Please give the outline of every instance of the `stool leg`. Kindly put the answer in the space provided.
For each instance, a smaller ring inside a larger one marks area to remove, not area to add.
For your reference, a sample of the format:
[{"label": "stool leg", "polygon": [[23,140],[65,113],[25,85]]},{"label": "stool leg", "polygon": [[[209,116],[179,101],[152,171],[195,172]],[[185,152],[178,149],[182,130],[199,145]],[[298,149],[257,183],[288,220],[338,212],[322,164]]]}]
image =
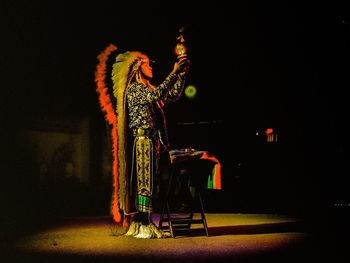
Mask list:
[{"label": "stool leg", "polygon": [[167,208],[168,220],[168,224],[170,232],[172,237],[175,238],[175,234],[174,232],[172,223],[171,218],[171,213],[170,208],[168,202],[166,204]]},{"label": "stool leg", "polygon": [[174,168],[175,167],[171,166],[170,171],[170,173],[168,185],[165,197],[163,202],[160,216],[159,223],[158,227],[161,228],[163,224],[164,218],[164,214],[167,213],[167,218],[169,230],[171,234],[172,237],[176,237],[174,235],[173,227],[171,221],[171,213],[169,204],[170,194],[171,189],[173,184],[173,180]]},{"label": "stool leg", "polygon": [[201,211],[200,211],[203,222],[203,225],[207,236],[209,236],[207,224],[205,215],[204,210],[204,208],[202,200],[200,191],[198,191],[198,196],[200,204]]}]

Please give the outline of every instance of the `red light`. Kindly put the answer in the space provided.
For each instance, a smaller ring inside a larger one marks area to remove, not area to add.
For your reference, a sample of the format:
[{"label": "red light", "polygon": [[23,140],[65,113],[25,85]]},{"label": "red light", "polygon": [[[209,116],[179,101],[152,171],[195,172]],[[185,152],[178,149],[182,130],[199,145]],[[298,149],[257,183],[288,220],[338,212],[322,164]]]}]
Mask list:
[{"label": "red light", "polygon": [[272,128],[268,128],[265,130],[265,134],[268,135],[273,133],[273,129]]}]

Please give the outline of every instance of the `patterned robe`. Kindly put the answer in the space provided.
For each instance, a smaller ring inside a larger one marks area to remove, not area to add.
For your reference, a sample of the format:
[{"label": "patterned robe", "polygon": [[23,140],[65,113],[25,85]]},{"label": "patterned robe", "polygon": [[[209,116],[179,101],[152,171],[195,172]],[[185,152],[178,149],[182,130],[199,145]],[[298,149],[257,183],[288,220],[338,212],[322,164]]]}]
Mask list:
[{"label": "patterned robe", "polygon": [[130,83],[126,93],[127,101],[129,132],[128,147],[128,152],[131,159],[129,162],[129,171],[130,177],[127,183],[128,187],[127,193],[129,201],[127,213],[142,212],[149,213],[152,209],[153,182],[158,174],[160,152],[169,150],[169,145],[166,127],[166,120],[162,108],[167,104],[175,101],[179,99],[183,91],[185,79],[176,74],[169,74],[161,84],[154,88],[149,87],[141,83],[134,82]]}]

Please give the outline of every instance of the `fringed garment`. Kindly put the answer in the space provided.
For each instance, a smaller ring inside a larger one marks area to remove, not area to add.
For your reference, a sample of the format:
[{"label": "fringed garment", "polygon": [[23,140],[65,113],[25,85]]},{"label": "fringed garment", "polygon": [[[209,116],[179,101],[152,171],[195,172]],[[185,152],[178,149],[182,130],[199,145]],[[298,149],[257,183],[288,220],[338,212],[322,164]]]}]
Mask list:
[{"label": "fringed garment", "polygon": [[159,172],[160,151],[168,151],[169,145],[166,130],[166,125],[164,113],[162,109],[166,104],[178,100],[183,90],[185,78],[175,74],[169,74],[163,82],[157,87],[150,87],[136,80],[139,72],[141,63],[145,55],[137,51],[127,51],[116,55],[110,76],[114,87],[108,87],[106,82],[107,64],[108,57],[117,51],[117,47],[112,44],[104,49],[98,57],[99,61],[95,72],[96,90],[99,96],[99,101],[106,120],[111,127],[113,160],[113,192],[111,206],[111,212],[115,223],[123,225],[127,230],[126,235],[141,238],[160,238],[168,235],[156,228],[151,219],[153,192],[154,194],[153,183]]},{"label": "fringed garment", "polygon": [[127,91],[128,118],[129,128],[129,135],[132,134],[128,142],[128,153],[133,157],[129,161],[130,178],[126,182],[128,185],[128,195],[126,198],[128,205],[126,205],[125,215],[130,216],[132,220],[126,235],[138,238],[158,238],[168,236],[168,233],[164,233],[155,227],[151,219],[151,214],[153,210],[154,181],[159,179],[159,169],[160,153],[168,150],[169,145],[166,130],[166,126],[164,113],[162,109],[163,106],[178,99],[183,89],[184,80],[177,75],[171,74],[166,78],[164,82],[157,87],[153,88],[147,86],[136,82],[131,83]]}]

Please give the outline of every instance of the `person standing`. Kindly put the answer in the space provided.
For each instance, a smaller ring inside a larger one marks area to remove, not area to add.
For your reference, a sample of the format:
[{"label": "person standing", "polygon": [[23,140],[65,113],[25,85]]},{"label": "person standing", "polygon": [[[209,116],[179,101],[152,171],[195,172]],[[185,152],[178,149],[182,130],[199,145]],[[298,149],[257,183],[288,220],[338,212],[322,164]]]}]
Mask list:
[{"label": "person standing", "polygon": [[101,99],[101,94],[108,95],[103,89],[105,62],[112,49],[116,50],[116,46],[110,46],[111,50],[100,55],[100,63],[96,75],[97,89],[100,94],[100,101],[105,100],[109,106],[101,103],[103,110],[107,112],[106,115],[115,113],[114,117],[106,117],[112,123],[114,128],[112,132],[114,143],[114,187],[112,207],[112,211],[115,221],[122,222],[126,230],[125,235],[137,238],[160,238],[170,236],[153,225],[151,217],[153,196],[155,192],[154,182],[159,179],[160,171],[161,156],[165,156],[169,149],[169,144],[167,136],[166,119],[163,109],[167,104],[177,101],[182,95],[187,74],[190,67],[190,62],[186,54],[179,56],[175,62],[171,71],[159,85],[154,85],[152,81],[153,75],[152,62],[147,55],[139,51],[127,51],[116,55],[111,74],[113,86],[114,110],[111,110],[111,99]]}]

